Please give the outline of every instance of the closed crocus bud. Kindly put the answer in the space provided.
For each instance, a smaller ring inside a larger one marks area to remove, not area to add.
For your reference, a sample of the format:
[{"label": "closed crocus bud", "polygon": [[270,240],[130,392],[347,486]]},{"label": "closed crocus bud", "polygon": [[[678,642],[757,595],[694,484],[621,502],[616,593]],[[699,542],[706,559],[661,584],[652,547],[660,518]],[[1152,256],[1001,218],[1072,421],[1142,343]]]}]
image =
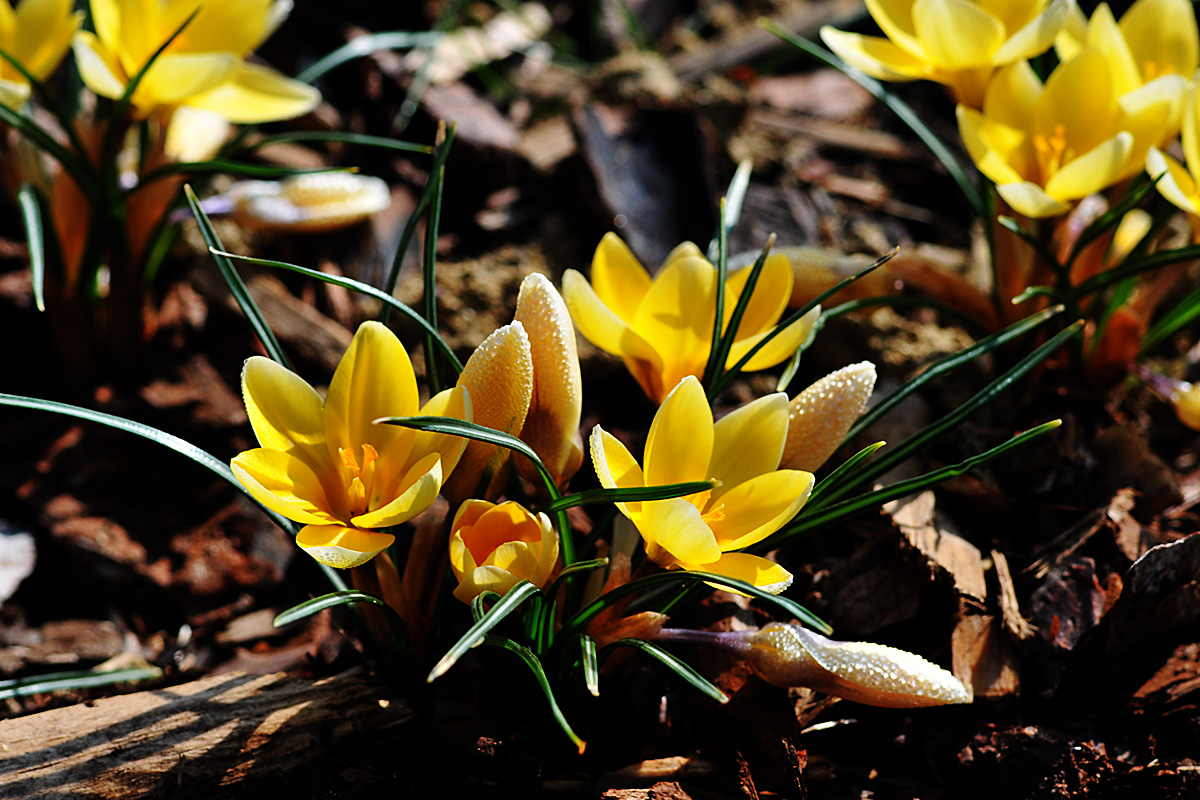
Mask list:
[{"label": "closed crocus bud", "polygon": [[[514,436],[521,432],[529,410],[533,387],[533,364],[529,339],[521,322],[514,322],[496,330],[482,342],[468,360],[456,384],[466,388],[472,400],[475,423]],[[470,441],[457,467],[445,483],[442,491],[453,504],[473,495],[481,480],[488,479],[487,496],[499,495],[498,479],[507,463],[511,450],[477,441]]]},{"label": "closed crocus bud", "polygon": [[[519,437],[535,451],[557,484],[562,487],[575,473],[583,461],[583,447],[579,429],[582,405],[582,383],[574,327],[565,303],[550,281],[540,274],[527,275],[521,284],[514,319],[523,325],[528,336],[533,366],[533,387],[529,411]],[[524,458],[517,458],[518,469],[531,481],[538,482],[533,465]]]},{"label": "closed crocus bud", "polygon": [[248,181],[235,184],[226,195],[234,200],[233,214],[236,220],[246,227],[293,232],[321,232],[349,226],[387,208],[390,203],[390,190],[382,179],[346,172],[327,172],[293,176],[281,181]]},{"label": "closed crocus bud", "polygon": [[869,362],[860,362],[835,371],[814,383],[789,402],[789,424],[781,467],[812,472],[818,469],[841,444],[847,433],[864,410],[873,390],[876,379],[875,366]]},{"label": "closed crocus bud", "polygon": [[953,674],[908,651],[867,642],[837,642],[793,624],[772,623],[760,629],[721,633],[664,629],[658,639],[710,644],[738,654],[747,661],[758,675],[771,684],[783,687],[807,687],[849,700],[873,706],[903,708],[969,703],[972,699],[971,693]]},{"label": "closed crocus bud", "polygon": [[522,580],[527,580],[542,589],[548,583],[557,565],[559,550],[558,538],[547,516],[542,513],[534,514],[515,502],[506,502],[498,505],[482,500],[471,499],[463,503],[453,520],[449,549],[450,565],[459,583],[453,595],[463,603],[469,603],[482,592],[490,591],[502,595]]},{"label": "closed crocus bud", "polygon": [[1177,416],[1181,423],[1194,430],[1200,430],[1200,387],[1182,381],[1176,391],[1172,392],[1171,399]]}]

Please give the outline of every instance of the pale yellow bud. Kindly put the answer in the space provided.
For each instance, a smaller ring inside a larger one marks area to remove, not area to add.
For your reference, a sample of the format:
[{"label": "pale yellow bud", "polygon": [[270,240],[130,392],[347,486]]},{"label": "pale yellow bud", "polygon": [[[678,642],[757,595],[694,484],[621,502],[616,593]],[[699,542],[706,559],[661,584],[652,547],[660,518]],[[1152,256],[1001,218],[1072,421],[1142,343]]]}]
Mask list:
[{"label": "pale yellow bud", "polygon": [[780,467],[786,469],[795,469],[814,472],[827,460],[840,445],[848,432],[865,408],[875,384],[876,370],[871,362],[861,362],[840,369],[817,381],[789,402],[789,423],[786,441]]},{"label": "pale yellow bud", "polygon": [[[582,383],[573,323],[563,299],[547,278],[535,272],[527,276],[521,284],[514,319],[524,326],[529,339],[533,368],[532,397],[520,438],[536,452],[558,485],[563,486],[581,466],[584,448],[579,430],[582,406]],[[523,458],[517,458],[518,469],[531,480],[536,481],[533,465]]]},{"label": "pale yellow bud", "polygon": [[325,231],[348,226],[388,207],[390,203],[390,192],[386,183],[380,179],[347,172],[328,172],[292,176],[282,181],[249,181],[235,184],[226,195],[235,198],[234,218],[242,225],[253,228],[305,232]]},{"label": "pale yellow bud", "polygon": [[1194,430],[1200,430],[1200,388],[1189,383],[1181,382],[1178,389],[1172,392],[1171,399],[1177,416],[1181,423]]},{"label": "pale yellow bud", "polygon": [[[471,398],[475,423],[516,437],[524,425],[530,404],[533,381],[533,365],[529,340],[522,323],[515,321],[496,330],[482,342],[468,360],[456,384],[466,388]],[[480,481],[486,477],[490,482],[501,475],[511,450],[472,440],[467,446],[456,468],[444,484],[443,492],[453,504],[473,495]],[[489,486],[488,495],[499,494],[499,486]]]}]

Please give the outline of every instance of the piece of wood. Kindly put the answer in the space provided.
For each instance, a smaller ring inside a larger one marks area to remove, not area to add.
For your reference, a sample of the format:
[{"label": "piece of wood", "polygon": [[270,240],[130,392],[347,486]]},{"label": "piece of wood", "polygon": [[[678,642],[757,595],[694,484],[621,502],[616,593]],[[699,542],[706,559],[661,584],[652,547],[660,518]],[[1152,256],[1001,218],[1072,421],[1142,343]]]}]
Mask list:
[{"label": "piece of wood", "polygon": [[367,683],[360,669],[314,682],[281,674],[259,675],[236,673],[214,675],[183,685],[107,698],[0,722],[0,797],[14,800],[88,797],[96,800],[136,798],[214,796],[213,789],[247,779],[279,774],[313,759],[334,742],[361,731],[392,726],[411,718],[411,712],[399,702],[382,700],[378,689]]}]

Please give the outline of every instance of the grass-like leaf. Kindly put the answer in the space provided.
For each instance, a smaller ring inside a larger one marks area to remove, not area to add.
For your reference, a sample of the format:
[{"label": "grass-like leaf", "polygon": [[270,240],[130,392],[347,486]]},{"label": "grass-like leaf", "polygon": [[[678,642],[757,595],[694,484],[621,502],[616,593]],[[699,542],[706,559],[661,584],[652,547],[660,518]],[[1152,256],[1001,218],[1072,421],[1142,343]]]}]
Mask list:
[{"label": "grass-like leaf", "polygon": [[590,694],[599,697],[599,670],[596,643],[594,638],[585,634],[579,637],[581,652],[581,662],[585,685]]},{"label": "grass-like leaf", "polygon": [[781,372],[776,387],[776,392],[785,392],[798,372],[805,352],[811,347],[819,333],[823,328],[828,315],[823,312],[820,316],[805,339],[795,351]]},{"label": "grass-like leaf", "polygon": [[748,550],[755,552],[764,552],[782,545],[797,535],[880,506],[884,503],[922,491],[944,481],[961,475],[1059,427],[1062,420],[1054,420],[1023,432],[1002,444],[955,464],[857,496],[830,506],[810,515],[801,514],[795,521]]},{"label": "grass-like leaf", "polygon": [[252,152],[272,144],[303,142],[328,142],[393,150],[428,155],[436,152],[432,146],[407,142],[393,138],[338,131],[297,131],[266,135],[259,138],[241,148],[241,152]]},{"label": "grass-like leaf", "polygon": [[211,160],[192,162],[177,162],[169,163],[150,171],[139,179],[138,187],[141,188],[162,179],[175,175],[190,175],[217,172],[251,178],[268,179],[287,178],[295,175],[355,171],[347,168],[332,168],[328,167],[308,169],[259,164],[216,158]]},{"label": "grass-like leaf", "polygon": [[88,152],[78,134],[76,127],[76,116],[68,113],[54,94],[47,89],[44,83],[31,73],[23,64],[4,49],[0,48],[0,57],[14,69],[21,74],[31,87],[32,91],[38,98],[40,105],[55,117],[60,127],[64,131],[75,154],[83,154]]},{"label": "grass-like leaf", "polygon": [[[715,341],[713,351],[706,366],[706,376],[712,375],[703,385],[711,387],[717,376],[721,375],[731,350],[737,337],[737,333],[766,261],[775,242],[775,235],[771,234],[751,268],[747,280],[731,313],[729,322],[722,334]],[[722,296],[726,292],[723,281],[718,288]],[[719,304],[718,315],[724,309]],[[714,331],[720,326],[714,324]],[[710,395],[710,400],[716,395]]]},{"label": "grass-like leaf", "polygon": [[886,444],[882,440],[869,445],[844,462],[824,479],[818,482],[814,487],[808,499],[808,503],[814,503],[823,495],[839,485],[842,480],[868,458]]},{"label": "grass-like leaf", "polygon": [[474,622],[478,622],[487,613],[487,606],[493,605],[501,599],[500,595],[492,591],[484,591],[479,594],[472,600],[471,607],[472,615]]},{"label": "grass-like leaf", "polygon": [[1173,335],[1177,330],[1200,316],[1200,284],[1186,294],[1182,299],[1163,314],[1155,324],[1151,326],[1141,341],[1140,348],[1141,352],[1146,352]]},{"label": "grass-like leaf", "polygon": [[384,601],[371,595],[357,590],[351,589],[326,594],[301,603],[283,612],[276,616],[273,623],[275,627],[279,628],[306,618],[326,609],[341,605],[362,602],[373,604],[387,609],[391,609]]},{"label": "grass-like leaf", "polygon": [[608,565],[610,560],[606,557],[577,562],[566,567],[562,570],[545,592],[546,597],[552,601],[564,579],[570,576],[602,568]]},{"label": "grass-like leaf", "polygon": [[185,185],[184,190],[186,198],[198,225],[202,236],[232,294],[248,320],[257,337],[273,360],[292,370],[291,363],[243,281],[228,257],[215,254],[226,252],[220,239],[190,186]]},{"label": "grass-like leaf", "polygon": [[563,496],[538,509],[547,513],[573,507],[603,503],[639,502],[680,497],[704,491],[713,488],[713,481],[696,481],[680,483],[643,487],[608,489],[593,489]]},{"label": "grass-like leaf", "polygon": [[95,202],[101,195],[93,175],[81,157],[65,148],[32,120],[0,103],[0,122],[16,130],[28,139],[39,149],[57,160],[87,196]]},{"label": "grass-like leaf", "polygon": [[806,505],[806,509],[814,511],[837,500],[855,487],[868,483],[899,465],[916,451],[960,424],[968,415],[991,402],[1003,392],[1010,388],[1023,376],[1080,333],[1084,324],[1082,320],[1078,320],[1049,339],[1002,375],[995,379],[969,400],[893,448],[884,455],[852,473],[842,481],[841,485],[827,492],[817,504]]},{"label": "grass-like leaf", "polygon": [[238,260],[255,265],[288,270],[372,297],[397,310],[424,329],[426,333],[435,336],[440,350],[457,374],[462,371],[462,364],[448,344],[436,329],[432,328],[421,314],[397,299],[368,284],[341,276],[333,275],[291,263],[258,258],[231,253],[226,251],[210,249],[211,253],[215,256]]},{"label": "grass-like leaf", "polygon": [[[423,282],[422,290],[422,311],[430,327],[436,330],[437,326],[436,281],[437,241],[444,189],[445,158],[435,160],[435,166],[430,178],[432,189],[432,195],[428,210],[424,235]],[[446,388],[441,379],[441,372],[436,351],[436,337],[426,333],[424,340],[424,349],[426,364],[426,378],[432,394],[436,394]],[[448,131],[443,123],[439,123],[438,142],[440,152],[453,137],[455,128],[452,123]]]},{"label": "grass-like leaf", "polygon": [[896,95],[885,88],[882,83],[844,62],[832,53],[805,39],[792,33],[771,20],[763,18],[758,22],[761,26],[824,64],[840,71],[893,111],[929,149],[950,175],[970,204],[976,217],[984,220],[984,201],[974,183],[950,150],[922,120],[916,112]]},{"label": "grass-like leaf", "polygon": [[337,67],[359,58],[381,51],[433,46],[445,35],[437,32],[411,32],[393,31],[358,36],[320,59],[297,75],[297,80],[310,84]]},{"label": "grass-like leaf", "polygon": [[701,384],[706,387],[712,387],[717,379],[722,373],[725,364],[721,358],[723,334],[724,307],[726,296],[726,282],[728,266],[728,256],[726,214],[726,197],[720,199],[717,239],[717,257],[716,261],[717,275],[715,289],[715,310],[710,343],[710,352],[702,377]]},{"label": "grass-like leaf", "polygon": [[652,588],[674,584],[685,585],[707,584],[720,586],[741,592],[775,606],[813,628],[827,634],[833,632],[830,626],[810,611],[789,598],[772,594],[741,580],[706,572],[671,570],[632,580],[611,590],[582,608],[564,622],[558,636],[564,639],[583,632],[592,619],[624,597]]},{"label": "grass-like leaf", "polygon": [[46,268],[45,243],[45,233],[40,202],[35,186],[29,182],[24,182],[18,192],[18,201],[22,219],[25,228],[30,264],[33,294],[37,309],[41,312],[45,312],[45,291],[44,287]]},{"label": "grass-like leaf", "polygon": [[727,703],[730,698],[721,690],[702,676],[693,668],[680,659],[652,643],[641,639],[631,638],[624,638],[611,643],[604,647],[601,654],[619,646],[631,647],[647,654],[661,662],[688,683],[703,693],[722,704]]},{"label": "grass-like leaf", "polygon": [[154,666],[146,666],[114,670],[100,670],[96,669],[69,671],[12,679],[0,680],[0,700],[39,694],[114,685],[120,683],[129,683],[156,679],[162,676],[162,670]]},{"label": "grass-like leaf", "polygon": [[532,650],[510,639],[488,635],[482,641],[489,645],[499,647],[515,654],[523,660],[533,673],[550,707],[551,712],[556,722],[576,747],[579,754],[583,753],[587,744],[575,733],[567,721],[555,697],[541,662]]},{"label": "grass-like leaf", "polygon": [[1071,293],[1073,298],[1082,298],[1133,275],[1183,261],[1200,259],[1200,245],[1191,245],[1183,247],[1159,252],[1137,258],[1127,258],[1117,266],[1099,273],[1077,285]]},{"label": "grass-like leaf", "polygon": [[[727,237],[739,220],[752,172],[753,164],[752,160],[747,159],[740,162],[725,193],[726,204],[724,211],[724,217],[721,222]],[[713,237],[708,246],[707,257],[715,263],[718,257],[718,251],[720,234],[719,230]]]},{"label": "grass-like leaf", "polygon": [[1028,333],[1063,311],[1061,304],[1033,314],[998,332],[985,337],[958,352],[940,360],[913,378],[904,382],[902,386],[874,406],[853,425],[845,438],[850,441],[868,429],[884,415],[928,382],[961,366],[976,358]]},{"label": "grass-like leaf", "polygon": [[436,664],[427,677],[427,682],[432,682],[449,670],[467,651],[478,645],[491,630],[513,612],[527,599],[539,593],[539,588],[525,579],[515,585],[464,634]]}]

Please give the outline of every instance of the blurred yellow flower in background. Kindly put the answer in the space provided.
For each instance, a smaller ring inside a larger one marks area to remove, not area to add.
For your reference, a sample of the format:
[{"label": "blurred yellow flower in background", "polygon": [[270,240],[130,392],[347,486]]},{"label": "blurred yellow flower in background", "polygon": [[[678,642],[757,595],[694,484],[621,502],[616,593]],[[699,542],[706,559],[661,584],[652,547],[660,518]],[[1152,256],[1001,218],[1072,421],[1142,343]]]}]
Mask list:
[{"label": "blurred yellow flower in background", "polygon": [[[0,49],[19,63],[36,79],[44,79],[56,68],[69,48],[83,17],[82,12],[73,12],[74,0],[21,0],[15,10],[8,0],[0,0]],[[24,75],[6,60],[0,58],[0,103],[13,109],[21,106],[29,98],[30,86]]]},{"label": "blurred yellow flower in background", "polygon": [[295,117],[310,111],[321,99],[317,90],[268,68],[243,60],[276,29],[292,6],[284,0],[91,0],[90,7],[95,32],[81,31],[73,39],[78,68],[86,86],[101,97],[120,98],[132,78],[148,63],[153,55],[194,12],[195,16],[150,67],[132,96],[133,105],[143,114],[168,114],[180,105],[210,111],[234,123],[258,123]]},{"label": "blurred yellow flower in background", "polygon": [[996,68],[1044,53],[1067,22],[1075,0],[1001,0],[866,0],[867,8],[887,38],[847,33],[828,26],[821,28],[821,38],[831,50],[850,65],[880,80],[903,81],[926,79],[947,85],[958,102],[973,108],[980,108],[988,81]]},{"label": "blurred yellow flower in background", "polygon": [[[619,237],[611,233],[605,235],[592,258],[591,283],[577,271],[567,270],[563,278],[563,296],[578,329],[595,346],[622,358],[647,395],[659,403],[685,376],[702,376],[711,348],[718,272],[694,244],[684,243],[671,252],[653,280]],[[793,274],[787,259],[774,259],[765,264],[744,315],[725,366],[730,368],[776,327],[792,294]],[[764,370],[789,358],[808,336],[820,315],[819,306],[781,332],[747,362],[744,371]],[[724,324],[728,322],[749,274],[749,269],[729,275],[725,285]]]},{"label": "blurred yellow flower in background", "polygon": [[321,563],[342,569],[364,564],[394,541],[394,536],[378,529],[401,524],[428,508],[438,495],[445,477],[455,468],[467,441],[463,438],[374,423],[377,418],[420,414],[471,420],[470,398],[462,387],[441,392],[419,409],[416,379],[406,351],[392,332],[376,321],[362,324],[336,369],[325,401],[301,378],[272,360],[258,356],[248,359],[243,371],[243,395],[250,421],[261,447],[243,452],[230,462],[234,475],[260,504],[304,526],[296,543]]},{"label": "blurred yellow flower in background", "polygon": [[452,523],[449,550],[451,568],[460,585],[454,590],[454,597],[468,604],[481,593],[489,591],[502,595],[522,580],[527,580],[542,589],[548,583],[558,562],[559,550],[558,537],[546,515],[542,513],[534,514],[513,501],[498,504],[471,498],[462,504]]},{"label": "blurred yellow flower in background", "polygon": [[622,443],[597,425],[589,437],[594,468],[604,488],[627,488],[709,480],[714,487],[697,494],[663,500],[617,503],[619,510],[632,521],[642,535],[648,557],[663,566],[715,573],[736,578],[776,593],[789,586],[793,577],[786,569],[765,558],[736,551],[759,542],[791,520],[807,500],[814,477],[805,471],[778,469],[788,431],[788,401],[785,393],[773,393],[732,411],[714,424],[711,410],[698,379],[689,375],[669,394],[654,417],[645,447],[644,471]]}]

